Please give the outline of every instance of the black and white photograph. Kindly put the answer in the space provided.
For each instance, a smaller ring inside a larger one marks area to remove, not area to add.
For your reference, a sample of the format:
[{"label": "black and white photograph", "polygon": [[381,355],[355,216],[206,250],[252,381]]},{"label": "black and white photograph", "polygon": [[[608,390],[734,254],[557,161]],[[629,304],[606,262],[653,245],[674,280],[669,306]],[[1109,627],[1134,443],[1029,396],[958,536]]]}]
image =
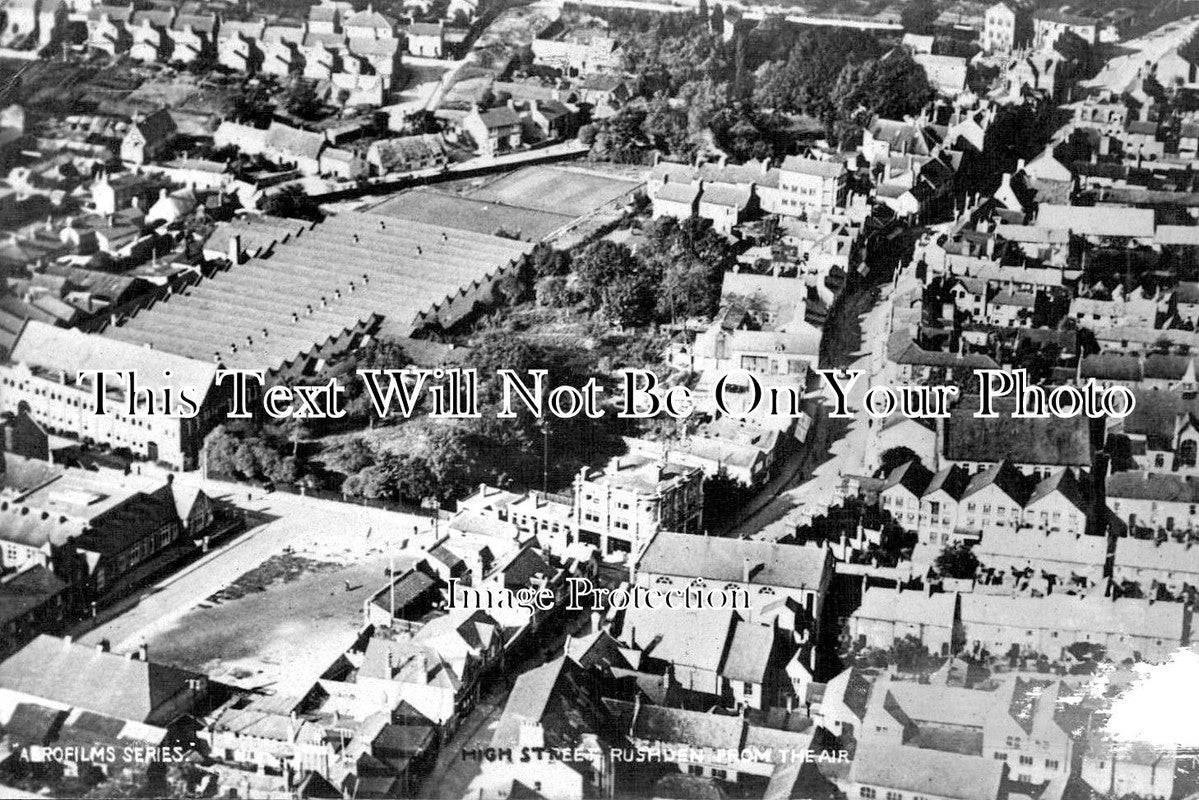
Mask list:
[{"label": "black and white photograph", "polygon": [[0,0],[0,796],[7,799],[466,800],[1199,800],[1199,2],[1167,0]]}]

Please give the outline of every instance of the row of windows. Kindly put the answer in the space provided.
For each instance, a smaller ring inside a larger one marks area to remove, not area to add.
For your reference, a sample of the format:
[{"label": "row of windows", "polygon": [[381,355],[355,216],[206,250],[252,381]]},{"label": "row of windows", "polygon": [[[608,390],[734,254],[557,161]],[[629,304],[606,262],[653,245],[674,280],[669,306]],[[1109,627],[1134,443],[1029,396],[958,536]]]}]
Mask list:
[{"label": "row of windows", "polygon": [[[673,585],[673,579],[669,576],[662,575],[655,578],[655,584],[660,584]],[[758,589],[759,594],[773,595],[775,592],[774,588],[769,586],[763,586]],[[707,584],[703,577],[696,577],[690,581],[690,585],[697,586],[703,586]],[[734,590],[738,588],[738,584],[730,583],[725,583],[724,590]]]},{"label": "row of windows", "polygon": [[[1023,766],[1032,766],[1035,762],[1035,757],[1028,755],[1019,755],[1019,764]],[[1044,764],[1047,769],[1055,770],[1059,768],[1060,762],[1055,759],[1045,759]],[[1006,761],[1008,754],[997,750],[994,754],[994,760]],[[1014,746],[1010,744],[1008,746],[1018,750],[1019,746],[1019,739],[1015,738],[1016,743]],[[1009,743],[1013,737],[1008,737]]]},{"label": "row of windows", "polygon": [[[870,800],[878,797],[876,788],[864,786],[860,788],[860,797]],[[885,793],[885,800],[905,800],[905,795],[901,792],[893,790],[887,790]],[[921,795],[912,795],[910,800],[927,800]]]}]

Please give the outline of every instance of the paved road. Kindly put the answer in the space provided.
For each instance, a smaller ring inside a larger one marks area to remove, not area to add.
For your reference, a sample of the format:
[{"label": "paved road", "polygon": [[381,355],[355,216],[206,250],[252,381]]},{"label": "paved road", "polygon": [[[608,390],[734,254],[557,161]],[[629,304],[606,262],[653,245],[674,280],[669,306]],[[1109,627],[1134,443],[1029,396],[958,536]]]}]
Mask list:
[{"label": "paved road", "polygon": [[[775,522],[783,526],[793,525],[801,509],[817,510],[833,502],[842,476],[848,474],[860,474],[863,469],[869,431],[868,418],[857,412],[851,420],[830,419],[826,413],[833,407],[834,392],[821,381],[821,390],[812,396],[820,398],[823,413],[817,415],[804,448],[805,461],[794,476],[794,482],[737,525],[730,533],[743,538],[752,538],[762,533],[771,538],[776,531],[766,527]],[[883,337],[890,303],[881,302],[861,313],[862,347],[848,368],[866,372],[849,390],[848,395],[851,413],[860,409],[863,396],[871,384],[871,373],[874,368],[874,344]]]},{"label": "paved road", "polygon": [[80,637],[88,644],[107,638],[115,650],[133,650],[151,632],[169,625],[201,601],[233,582],[238,577],[289,546],[301,550],[319,552],[326,549],[331,555],[364,540],[368,528],[372,546],[391,542],[397,549],[417,531],[426,536],[428,518],[278,492],[268,494],[260,490],[249,490],[243,485],[206,480],[188,472],[174,476],[178,484],[200,484],[209,495],[227,500],[246,510],[250,516],[267,520],[144,592],[141,601],[130,610]]}]

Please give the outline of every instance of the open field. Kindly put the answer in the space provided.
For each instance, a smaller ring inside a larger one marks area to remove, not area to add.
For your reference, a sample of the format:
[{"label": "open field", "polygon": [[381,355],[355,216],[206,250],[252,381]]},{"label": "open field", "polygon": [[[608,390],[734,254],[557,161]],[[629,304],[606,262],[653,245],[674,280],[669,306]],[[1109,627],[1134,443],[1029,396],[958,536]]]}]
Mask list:
[{"label": "open field", "polygon": [[503,176],[476,189],[468,189],[463,194],[469,198],[539,210],[560,215],[583,216],[629,193],[640,183],[580,170],[550,166],[531,166]]},{"label": "open field", "polygon": [[525,167],[493,177],[457,180],[434,187],[408,190],[385,200],[374,207],[376,211],[409,220],[489,234],[501,232],[529,241],[537,241],[607,207],[614,207],[626,196],[642,185],[641,180],[616,174],[609,176],[594,170],[556,166],[539,165]]},{"label": "open field", "polygon": [[375,211],[404,219],[424,223],[442,225],[479,233],[494,234],[501,230],[525,240],[537,241],[573,220],[573,216],[501,204],[425,189],[418,189],[403,193],[377,206]]},{"label": "open field", "polygon": [[237,686],[287,694],[302,693],[354,641],[361,626],[363,602],[383,584],[387,558],[380,548],[347,563],[314,560],[311,556],[276,555],[147,640],[155,660],[210,674],[213,679]]}]

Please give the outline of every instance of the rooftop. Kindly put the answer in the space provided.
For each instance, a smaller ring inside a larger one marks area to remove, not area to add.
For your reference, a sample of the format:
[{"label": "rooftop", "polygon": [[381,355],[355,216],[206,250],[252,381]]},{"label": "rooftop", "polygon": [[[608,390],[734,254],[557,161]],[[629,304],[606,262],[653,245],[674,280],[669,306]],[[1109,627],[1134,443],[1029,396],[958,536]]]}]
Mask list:
[{"label": "rooftop", "polygon": [[103,342],[125,342],[129,352],[155,353],[160,350],[212,363],[215,353],[228,368],[276,369],[379,314],[405,336],[435,319],[447,328],[471,311],[479,298],[472,293],[531,249],[532,245],[499,237],[409,221],[401,222],[370,213],[341,212],[277,247],[270,254],[219,273],[105,331]]},{"label": "rooftop", "polygon": [[797,589],[819,590],[825,583],[830,570],[828,553],[823,548],[740,539],[665,532],[659,532],[648,545],[637,566],[639,572],[686,577],[701,577],[713,583],[742,582],[764,586],[776,586]]},{"label": "rooftop", "polygon": [[74,643],[67,639],[42,635],[0,664],[0,688],[122,719],[146,721],[169,700],[188,688],[189,681],[198,677],[195,673]]}]

